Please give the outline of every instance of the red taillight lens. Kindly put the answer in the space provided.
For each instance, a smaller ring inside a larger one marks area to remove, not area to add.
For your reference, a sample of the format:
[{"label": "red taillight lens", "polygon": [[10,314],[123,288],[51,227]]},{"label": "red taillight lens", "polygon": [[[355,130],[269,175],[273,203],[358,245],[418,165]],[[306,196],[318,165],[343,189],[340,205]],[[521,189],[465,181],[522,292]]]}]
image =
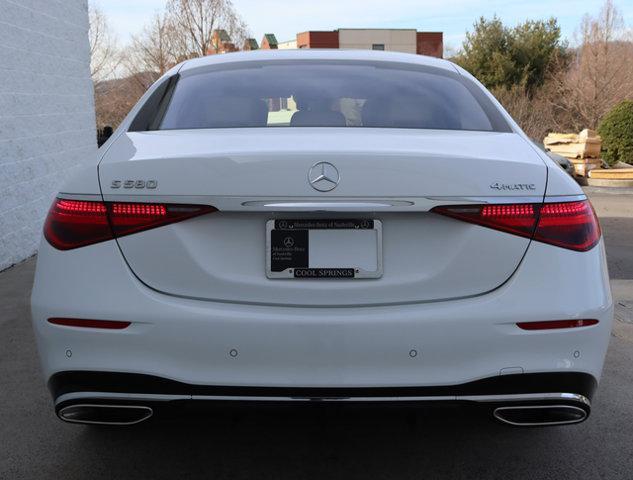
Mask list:
[{"label": "red taillight lens", "polygon": [[506,205],[477,205],[455,206],[436,207],[431,211],[447,216],[468,222],[522,236],[531,237],[533,234],[537,219],[537,212],[534,204],[508,204]]},{"label": "red taillight lens", "polygon": [[534,236],[535,240],[578,251],[588,251],[599,242],[601,234],[599,224],[594,211],[589,201],[581,201],[577,202],[555,203],[544,204],[540,210],[539,224]]},{"label": "red taillight lens", "polygon": [[180,221],[217,210],[213,207],[201,205],[158,204],[148,203],[111,203],[87,201],[56,199],[50,210],[44,226],[44,236],[53,247],[62,250],[66,250],[80,247],[123,236]]},{"label": "red taillight lens", "polygon": [[217,211],[214,207],[199,205],[161,204],[117,203],[107,203],[108,213],[113,233],[115,237],[119,237],[173,223],[177,222],[207,213]]},{"label": "red taillight lens", "polygon": [[587,251],[594,247],[600,239],[600,229],[596,216],[589,202],[585,201],[538,204],[465,205],[436,207],[431,210],[436,213],[479,225],[517,235],[530,238],[542,242],[577,251]]},{"label": "red taillight lens", "polygon": [[105,204],[100,202],[55,199],[47,217],[44,228],[44,235],[48,242],[54,247],[61,250],[66,250],[107,240],[113,239],[107,216],[107,210]]},{"label": "red taillight lens", "polygon": [[524,330],[547,330],[552,329],[575,328],[596,325],[599,321],[595,319],[581,319],[579,320],[562,320],[546,321],[524,322],[517,323],[518,327]]}]

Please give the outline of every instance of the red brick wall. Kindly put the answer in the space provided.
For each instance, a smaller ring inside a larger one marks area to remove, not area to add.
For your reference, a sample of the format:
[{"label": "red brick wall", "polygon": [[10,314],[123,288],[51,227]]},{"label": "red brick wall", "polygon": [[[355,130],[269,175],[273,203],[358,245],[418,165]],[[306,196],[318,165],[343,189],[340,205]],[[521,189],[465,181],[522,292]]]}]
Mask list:
[{"label": "red brick wall", "polygon": [[443,57],[443,32],[417,32],[417,54],[432,56],[439,58]]},{"label": "red brick wall", "polygon": [[297,34],[297,48],[328,48],[339,49],[339,36],[338,31],[311,31],[309,32],[304,32]]}]

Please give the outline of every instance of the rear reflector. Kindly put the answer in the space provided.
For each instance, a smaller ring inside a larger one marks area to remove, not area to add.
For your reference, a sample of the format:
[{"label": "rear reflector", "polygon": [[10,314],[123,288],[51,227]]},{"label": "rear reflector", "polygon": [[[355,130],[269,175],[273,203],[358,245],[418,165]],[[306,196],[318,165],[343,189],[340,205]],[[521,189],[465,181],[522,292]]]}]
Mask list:
[{"label": "rear reflector", "polygon": [[547,321],[525,322],[516,323],[518,327],[524,330],[538,330],[559,329],[570,328],[585,327],[595,325],[600,322],[595,319],[583,319],[579,320],[563,320]]},{"label": "rear reflector", "polygon": [[577,251],[588,251],[598,243],[601,234],[599,225],[593,209],[588,201],[535,204],[466,205],[452,206],[443,206],[432,208],[433,212],[453,218],[512,234],[530,238],[542,242]]},{"label": "rear reflector", "polygon": [[76,318],[49,318],[47,322],[57,325],[88,328],[109,329],[124,329],[131,325],[131,322],[120,321],[102,320],[74,319]]},{"label": "rear reflector", "polygon": [[44,235],[48,242],[54,247],[61,250],[66,250],[84,246],[173,223],[211,212],[217,211],[214,207],[202,205],[187,205],[173,204],[100,202],[58,199],[53,202],[44,226]]}]

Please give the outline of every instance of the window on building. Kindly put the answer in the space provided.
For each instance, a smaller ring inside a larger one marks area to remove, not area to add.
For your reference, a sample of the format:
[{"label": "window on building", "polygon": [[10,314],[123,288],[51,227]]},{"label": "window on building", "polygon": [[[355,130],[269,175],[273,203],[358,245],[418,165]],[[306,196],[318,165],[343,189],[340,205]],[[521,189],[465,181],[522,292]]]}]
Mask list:
[{"label": "window on building", "polygon": [[385,49],[385,45],[383,44],[372,44],[372,50],[379,50],[384,51]]}]

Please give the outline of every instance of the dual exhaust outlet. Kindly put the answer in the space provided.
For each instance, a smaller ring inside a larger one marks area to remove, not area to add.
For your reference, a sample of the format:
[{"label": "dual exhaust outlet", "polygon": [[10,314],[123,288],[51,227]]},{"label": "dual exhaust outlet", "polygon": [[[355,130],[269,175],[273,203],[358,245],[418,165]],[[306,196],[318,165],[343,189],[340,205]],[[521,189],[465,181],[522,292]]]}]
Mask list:
[{"label": "dual exhaust outlet", "polygon": [[[514,426],[552,426],[579,423],[585,420],[588,416],[588,410],[577,406],[563,404],[557,405],[509,405],[497,407],[493,410],[493,417],[502,423]],[[120,426],[137,424],[149,419],[154,413],[151,407],[143,405],[78,404],[61,408],[58,413],[59,418],[70,423],[105,425],[116,425]]]},{"label": "dual exhaust outlet", "polygon": [[61,408],[58,413],[59,418],[67,422],[83,424],[106,425],[114,425],[118,426],[133,425],[144,421],[150,418],[153,414],[153,409],[147,406],[135,405],[85,404],[76,404]]},{"label": "dual exhaust outlet", "polygon": [[562,404],[560,405],[527,405],[505,406],[495,408],[493,412],[494,418],[503,423],[514,426],[548,426],[565,425],[579,423],[585,420],[588,416],[588,410],[577,406]]}]

